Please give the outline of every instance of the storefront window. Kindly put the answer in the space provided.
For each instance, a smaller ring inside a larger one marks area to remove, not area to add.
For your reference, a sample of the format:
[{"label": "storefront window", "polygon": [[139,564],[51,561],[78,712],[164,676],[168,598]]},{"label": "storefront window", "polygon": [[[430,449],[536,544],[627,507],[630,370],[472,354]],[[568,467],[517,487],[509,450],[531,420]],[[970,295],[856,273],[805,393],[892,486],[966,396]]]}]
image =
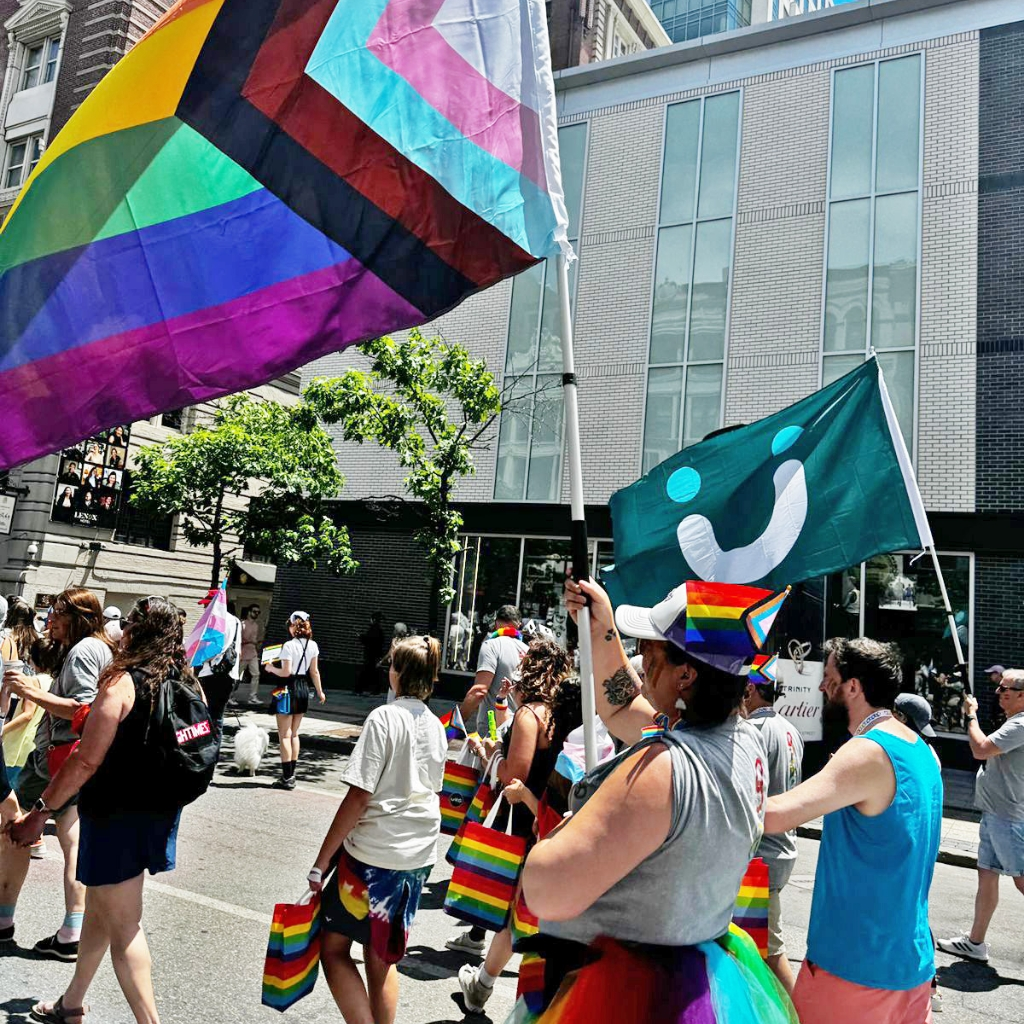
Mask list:
[{"label": "storefront window", "polygon": [[521,538],[477,537],[465,537],[462,550],[456,561],[454,583],[456,595],[450,610],[446,649],[445,668],[451,671],[473,672],[480,646],[493,625],[495,611],[503,604],[515,603],[517,599],[521,552]]},{"label": "storefront window", "polygon": [[571,565],[570,541],[566,540],[543,540],[527,539],[525,543],[520,608],[524,621],[533,619],[538,625],[544,625],[553,632],[560,644],[566,645],[568,640],[567,623],[568,617],[563,598],[566,574]]},{"label": "storefront window", "polygon": [[[865,563],[826,577],[825,636],[866,637],[897,644],[903,657],[903,689],[923,695],[931,704],[935,727],[943,731],[962,732],[963,681],[957,669],[955,648],[931,557],[907,553],[879,555]],[[968,555],[939,555],[939,559],[964,657],[970,661],[970,630],[971,560]]]},{"label": "storefront window", "polygon": [[[456,595],[449,609],[444,661],[445,671],[474,673],[480,646],[493,626],[495,611],[504,603],[518,604],[524,623],[532,621],[551,630],[560,644],[574,648],[577,641],[576,627],[569,618],[563,601],[564,581],[571,564],[571,544],[568,538],[535,538],[467,536],[462,539],[462,548],[456,562],[453,584]],[[612,564],[614,558],[612,541],[596,540],[590,543],[591,575],[596,577],[602,567]]]}]

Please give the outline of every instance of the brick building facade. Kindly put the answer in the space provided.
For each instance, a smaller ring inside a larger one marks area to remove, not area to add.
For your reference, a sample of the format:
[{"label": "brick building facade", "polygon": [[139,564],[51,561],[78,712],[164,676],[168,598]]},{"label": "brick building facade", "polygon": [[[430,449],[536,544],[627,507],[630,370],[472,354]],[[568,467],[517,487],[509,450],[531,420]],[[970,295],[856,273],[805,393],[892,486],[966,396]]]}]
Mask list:
[{"label": "brick building facade", "polygon": [[[845,372],[877,347],[915,464],[976,685],[989,663],[1024,664],[1024,636],[1018,597],[1024,578],[1024,466],[1019,391],[1024,370],[1024,303],[1019,246],[1024,208],[1024,146],[1019,101],[1024,65],[1024,32],[1013,0],[886,0],[845,6],[557,75],[564,175],[576,179],[582,199],[576,217],[575,334],[586,494],[598,562],[612,558],[607,498],[654,463],[713,428],[777,411]],[[468,525],[455,602],[446,619],[446,667],[457,672],[473,666],[459,630],[477,642],[487,615],[502,600],[519,599],[526,613],[564,629],[556,581],[568,558],[568,484],[559,424],[547,424],[538,413],[508,411],[457,494]],[[819,642],[828,634],[865,632],[902,643],[909,678],[932,698],[944,731],[959,732],[953,650],[931,570],[909,552],[882,557],[829,578],[802,583],[780,639]],[[387,454],[337,443],[348,486],[337,516],[354,524],[362,550],[402,552],[382,573],[368,556],[356,576],[329,587],[301,573],[281,573],[281,604],[309,607],[322,621],[345,622],[324,653],[342,678],[357,661],[363,618],[397,594],[396,615],[415,625],[429,588],[419,555],[404,546],[402,517],[375,517],[365,498],[401,492],[401,472]],[[523,323],[538,323],[537,353],[552,345],[542,274],[498,285],[434,323],[433,329],[465,344],[501,378],[523,345]],[[886,586],[906,574],[926,597],[903,616],[886,606]],[[338,373],[361,358],[344,352],[306,368],[305,376]],[[707,174],[683,153],[689,137],[706,142]],[[983,714],[990,722],[993,706],[983,687]]]},{"label": "brick building facade", "polygon": [[616,58],[640,51],[670,45],[670,37],[652,10],[648,0],[549,0],[547,5],[549,34],[553,64],[555,71]]}]

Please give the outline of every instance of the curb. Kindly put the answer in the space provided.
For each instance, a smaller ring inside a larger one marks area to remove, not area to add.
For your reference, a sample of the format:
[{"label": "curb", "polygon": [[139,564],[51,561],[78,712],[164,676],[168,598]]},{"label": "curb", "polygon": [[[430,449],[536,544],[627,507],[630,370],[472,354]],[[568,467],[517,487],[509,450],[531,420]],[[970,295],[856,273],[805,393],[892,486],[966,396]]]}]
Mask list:
[{"label": "curb", "polygon": [[[350,754],[354,748],[357,737],[343,737],[312,733],[301,733],[301,745],[305,748],[343,754]],[[225,721],[223,725],[223,735],[233,736],[239,729],[239,724]],[[279,743],[279,735],[277,729],[267,729],[272,743]]]},{"label": "curb", "polygon": [[[977,869],[977,855],[964,852],[940,848],[935,862],[958,867],[973,869]],[[822,833],[821,827],[813,825],[797,826],[796,832],[799,837],[811,839],[820,841]]]}]

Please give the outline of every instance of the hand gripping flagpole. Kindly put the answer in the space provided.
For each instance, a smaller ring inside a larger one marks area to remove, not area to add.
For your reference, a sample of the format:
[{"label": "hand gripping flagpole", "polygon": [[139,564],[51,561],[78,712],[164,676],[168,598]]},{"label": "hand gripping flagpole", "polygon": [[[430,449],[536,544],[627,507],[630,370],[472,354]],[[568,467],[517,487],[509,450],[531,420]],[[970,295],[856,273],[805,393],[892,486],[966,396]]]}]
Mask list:
[{"label": "hand gripping flagpole", "polygon": [[[574,580],[588,579],[590,575],[588,538],[585,518],[577,389],[574,363],[568,264],[565,255],[557,255],[556,260],[560,309],[560,326],[563,366],[563,384],[566,436],[569,464],[572,529],[571,533],[572,571]],[[589,606],[579,611],[578,623],[581,689],[585,758],[588,772],[597,765],[596,715]]]}]

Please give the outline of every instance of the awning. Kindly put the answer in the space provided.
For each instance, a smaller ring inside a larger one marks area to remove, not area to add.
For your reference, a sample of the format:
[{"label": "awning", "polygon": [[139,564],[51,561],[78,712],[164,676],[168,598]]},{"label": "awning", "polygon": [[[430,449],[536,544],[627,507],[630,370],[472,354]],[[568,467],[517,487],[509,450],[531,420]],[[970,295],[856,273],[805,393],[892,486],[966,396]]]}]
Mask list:
[{"label": "awning", "polygon": [[[235,578],[241,586],[248,583],[263,584],[272,586],[275,582],[277,569],[273,564],[240,560],[236,560],[234,564]],[[245,581],[240,580],[242,574],[249,578]]]}]

